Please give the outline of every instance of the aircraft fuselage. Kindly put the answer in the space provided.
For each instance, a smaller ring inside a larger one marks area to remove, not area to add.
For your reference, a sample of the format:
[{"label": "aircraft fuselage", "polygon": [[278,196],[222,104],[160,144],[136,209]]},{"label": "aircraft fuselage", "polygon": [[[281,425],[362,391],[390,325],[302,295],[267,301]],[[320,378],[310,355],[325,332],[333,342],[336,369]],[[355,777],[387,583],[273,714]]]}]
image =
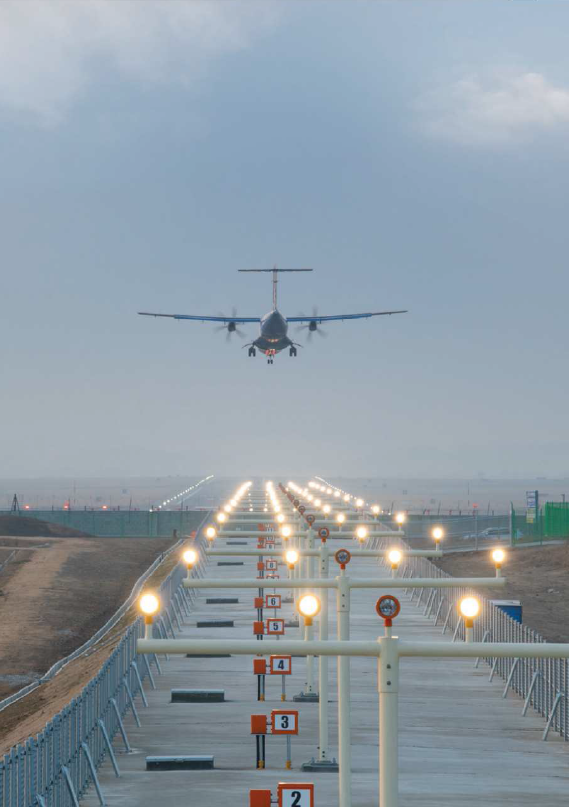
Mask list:
[{"label": "aircraft fuselage", "polygon": [[287,335],[288,329],[288,323],[285,317],[275,308],[261,318],[260,325],[260,335],[251,343],[259,350],[265,352],[269,351],[274,354],[290,347],[293,343]]}]

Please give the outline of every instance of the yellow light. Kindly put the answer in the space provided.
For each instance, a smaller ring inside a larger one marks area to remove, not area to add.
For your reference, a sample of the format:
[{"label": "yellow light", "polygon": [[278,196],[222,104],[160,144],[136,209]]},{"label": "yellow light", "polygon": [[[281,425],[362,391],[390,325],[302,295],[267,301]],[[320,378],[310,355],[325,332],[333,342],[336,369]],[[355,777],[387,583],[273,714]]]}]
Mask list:
[{"label": "yellow light", "polygon": [[496,564],[500,564],[505,560],[506,554],[502,549],[498,548],[493,550],[492,554],[492,558],[493,560]]},{"label": "yellow light", "polygon": [[232,499],[230,502],[231,506],[234,507],[237,505],[238,501],[236,499]]},{"label": "yellow light", "polygon": [[216,515],[216,519],[219,523],[223,523],[227,520],[227,516],[222,512],[221,512]]},{"label": "yellow light", "polygon": [[336,515],[336,520],[339,524],[343,524],[345,521],[346,516],[342,513],[340,513]]},{"label": "yellow light", "polygon": [[349,502],[350,498],[350,496],[349,494],[345,494],[343,498],[345,502]]},{"label": "yellow light", "polygon": [[434,540],[438,542],[442,539],[444,535],[444,530],[440,527],[435,527],[432,531],[432,536]]},{"label": "yellow light", "polygon": [[320,507],[321,505],[321,500],[319,498],[315,498],[317,499],[314,499],[314,504],[316,507]]},{"label": "yellow light", "polygon": [[360,498],[359,497],[356,501],[356,506],[359,508],[363,506],[364,502],[364,500]]},{"label": "yellow light", "polygon": [[330,513],[331,509],[330,505],[326,504],[322,507],[322,509],[325,515]]},{"label": "yellow light", "polygon": [[292,549],[286,551],[285,556],[286,561],[289,566],[293,566],[299,559],[299,555],[297,551]]},{"label": "yellow light", "polygon": [[466,619],[471,619],[475,618],[478,614],[480,609],[480,605],[478,600],[474,597],[466,597],[461,600],[459,605],[461,613]]},{"label": "yellow light", "polygon": [[205,532],[207,540],[213,540],[215,539],[217,534],[215,528],[212,526],[208,526]]},{"label": "yellow light", "polygon": [[291,527],[287,525],[283,525],[281,529],[281,534],[283,538],[288,539],[292,535],[292,531]]},{"label": "yellow light", "polygon": [[362,541],[366,539],[368,535],[368,531],[366,527],[362,526],[361,526],[356,529],[356,535],[358,539],[358,540]]},{"label": "yellow light", "polygon": [[306,594],[298,601],[298,609],[302,616],[309,617],[309,618],[313,617],[319,613],[321,605],[319,598],[311,594]]},{"label": "yellow light", "polygon": [[231,505],[225,505],[224,508],[223,508],[226,513],[230,513],[232,509]]},{"label": "yellow light", "polygon": [[279,513],[276,518],[277,522],[281,524],[284,523],[285,519],[285,518],[284,514],[280,513]]},{"label": "yellow light", "polygon": [[197,562],[198,555],[196,551],[192,549],[187,549],[189,550],[184,551],[182,556],[184,561],[187,565],[193,565]]},{"label": "yellow light", "polygon": [[147,593],[142,595],[139,601],[139,606],[143,613],[149,616],[155,614],[159,610],[160,606],[160,602],[158,598],[155,594]]},{"label": "yellow light", "polygon": [[334,497],[337,498],[341,497],[339,496],[341,495],[339,490],[336,490],[334,493]]},{"label": "yellow light", "polygon": [[393,549],[389,551],[387,556],[390,563],[395,566],[401,562],[402,558],[402,552],[397,549]]},{"label": "yellow light", "polygon": [[396,515],[395,520],[397,524],[401,525],[405,522],[406,518],[405,513],[399,511]]},{"label": "yellow light", "polygon": [[332,489],[327,487],[326,492],[328,495],[332,494]]},{"label": "yellow light", "polygon": [[374,515],[378,515],[380,513],[380,509],[379,505],[373,505],[371,508],[371,510]]}]

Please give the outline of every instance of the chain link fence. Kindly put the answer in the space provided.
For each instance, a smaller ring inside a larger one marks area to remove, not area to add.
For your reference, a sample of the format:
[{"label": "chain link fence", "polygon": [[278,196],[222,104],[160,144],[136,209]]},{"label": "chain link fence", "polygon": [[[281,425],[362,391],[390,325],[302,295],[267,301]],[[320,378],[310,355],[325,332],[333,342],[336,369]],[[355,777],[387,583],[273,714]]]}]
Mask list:
[{"label": "chain link fence", "polygon": [[[485,658],[476,660],[476,667],[483,661],[490,667],[489,678],[491,682],[496,674],[505,681],[504,699],[511,690],[525,700],[521,714],[525,715],[530,707],[542,715],[546,722],[543,734],[544,741],[552,729],[565,740],[569,740],[569,706],[568,697],[569,659]],[[453,641],[465,639],[465,625],[457,606],[464,596],[476,596],[481,606],[480,612],[474,623],[474,642],[546,643],[545,639],[538,633],[513,619],[488,599],[471,588],[455,586],[450,588],[410,588],[406,590],[417,607],[440,628],[442,633],[452,632]],[[400,567],[400,578],[447,578],[452,577],[426,558],[406,556]],[[403,540],[399,538],[390,540],[376,539],[373,547],[388,549],[398,545],[403,552],[411,547]]]},{"label": "chain link fence", "polygon": [[[125,632],[120,641],[97,674],[70,703],[53,718],[38,735],[12,748],[0,762],[0,807],[78,807],[80,799],[91,785],[95,786],[101,805],[105,804],[97,776],[97,769],[109,757],[117,777],[120,773],[113,742],[118,737],[127,754],[131,750],[124,722],[125,715],[130,711],[138,726],[140,721],[136,700],[146,708],[147,704],[144,686],[155,688],[153,673],[162,673],[157,655],[136,655],[136,642],[144,633],[144,621],[139,617]],[[191,613],[194,592],[180,585],[187,572],[179,562],[160,586],[161,611],[153,626],[155,637],[175,636],[174,629],[181,630],[181,619]],[[200,565],[194,568],[194,574],[201,576],[204,568]]]}]

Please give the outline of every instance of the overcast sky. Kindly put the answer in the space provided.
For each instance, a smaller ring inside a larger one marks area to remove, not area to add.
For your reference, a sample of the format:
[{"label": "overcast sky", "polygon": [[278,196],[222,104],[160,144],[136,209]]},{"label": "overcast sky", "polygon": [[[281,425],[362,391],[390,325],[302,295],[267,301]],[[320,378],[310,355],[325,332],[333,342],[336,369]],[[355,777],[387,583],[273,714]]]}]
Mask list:
[{"label": "overcast sky", "polygon": [[[70,2],[1,0],[0,9],[0,86],[1,384],[0,476],[159,474],[292,474],[410,476],[569,475],[567,339],[569,130],[569,8],[567,2],[322,0],[289,2],[77,0]],[[263,315],[271,306],[269,277],[237,274],[237,268],[276,265],[315,267],[312,274],[283,277],[279,303],[285,316],[318,309],[322,315],[408,307],[405,316],[329,324],[327,340],[293,333],[306,346],[295,360],[282,353],[271,367],[205,324],[137,317],[138,309],[183,313]]]}]

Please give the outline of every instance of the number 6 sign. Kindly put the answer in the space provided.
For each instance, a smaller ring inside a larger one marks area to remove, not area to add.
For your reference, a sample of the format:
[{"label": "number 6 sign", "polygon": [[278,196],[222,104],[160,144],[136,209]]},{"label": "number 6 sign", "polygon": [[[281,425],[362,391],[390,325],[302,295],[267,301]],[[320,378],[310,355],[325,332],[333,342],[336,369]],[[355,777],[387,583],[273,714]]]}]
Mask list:
[{"label": "number 6 sign", "polygon": [[298,711],[286,710],[273,710],[271,713],[271,733],[277,735],[297,735],[299,730],[298,721]]},{"label": "number 6 sign", "polygon": [[300,783],[279,783],[277,791],[278,797],[278,807],[314,807],[314,784]]}]

